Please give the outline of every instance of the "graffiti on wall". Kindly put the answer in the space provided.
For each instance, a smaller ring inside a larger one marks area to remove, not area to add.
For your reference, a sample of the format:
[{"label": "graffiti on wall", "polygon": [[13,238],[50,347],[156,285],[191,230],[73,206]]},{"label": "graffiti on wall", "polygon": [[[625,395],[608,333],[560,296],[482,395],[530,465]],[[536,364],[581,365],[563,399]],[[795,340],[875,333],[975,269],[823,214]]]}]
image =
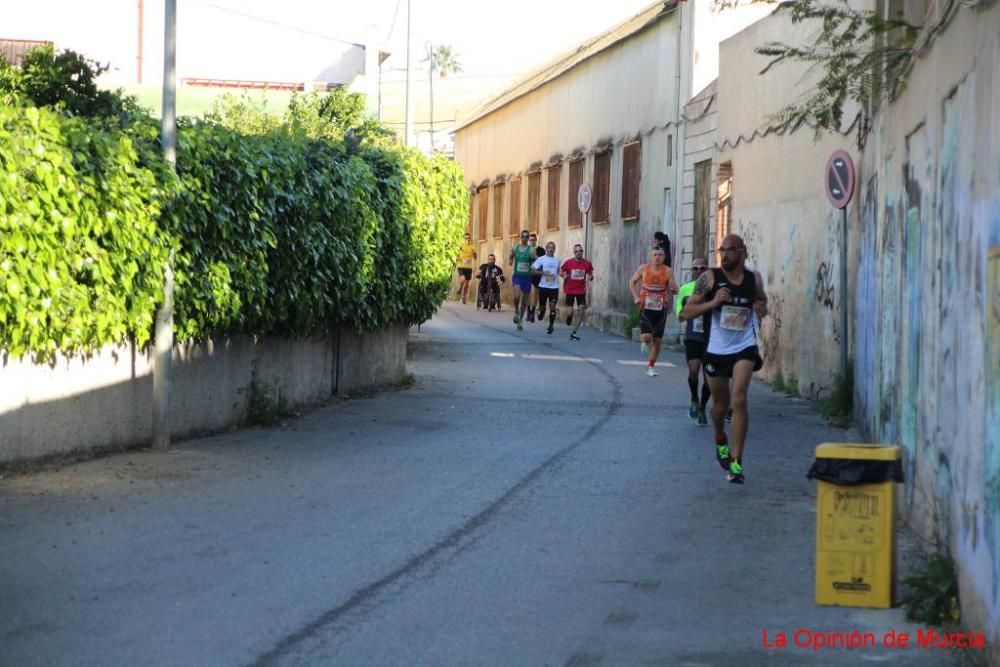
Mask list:
[{"label": "graffiti on wall", "polygon": [[760,222],[754,219],[746,220],[741,219],[738,224],[740,234],[747,248],[747,258],[751,265],[756,268],[761,266],[763,236]]},{"label": "graffiti on wall", "polygon": [[996,556],[993,564],[994,598],[1000,598],[1000,196],[990,206],[992,213],[987,264],[988,282],[987,296],[992,307],[989,319],[988,342],[989,357],[988,362],[990,383],[989,392],[989,412],[986,442],[986,455],[987,465],[985,486],[987,502],[984,533]]},{"label": "graffiti on wall", "polygon": [[817,271],[814,292],[816,302],[828,309],[833,310],[835,302],[835,292],[834,279],[832,275],[832,262],[828,264],[825,260],[820,265]]},{"label": "graffiti on wall", "polygon": [[[975,173],[983,143],[975,128],[982,113],[994,118],[1000,110],[977,102],[975,75],[971,73],[940,104],[931,120],[910,130],[904,144],[880,147],[863,191],[858,229],[859,251],[853,313],[855,320],[855,413],[866,439],[903,444],[908,454],[904,506],[910,524],[928,540],[949,548],[974,596],[985,603],[987,619],[1000,620],[1000,374],[1000,192],[995,184],[985,200]],[[823,303],[831,267],[820,265],[813,290],[817,303]],[[984,149],[996,156],[1000,148],[995,141]]]}]

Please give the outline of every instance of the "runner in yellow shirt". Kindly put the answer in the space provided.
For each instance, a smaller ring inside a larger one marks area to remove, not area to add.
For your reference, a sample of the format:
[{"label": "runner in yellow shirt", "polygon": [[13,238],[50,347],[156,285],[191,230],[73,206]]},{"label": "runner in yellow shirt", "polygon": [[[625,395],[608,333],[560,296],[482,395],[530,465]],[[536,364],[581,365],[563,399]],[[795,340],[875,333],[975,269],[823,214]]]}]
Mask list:
[{"label": "runner in yellow shirt", "polygon": [[468,292],[471,284],[473,267],[477,256],[474,245],[472,243],[470,233],[464,234],[464,242],[457,257],[457,268],[460,282],[459,291],[459,295],[463,304],[467,302]]}]

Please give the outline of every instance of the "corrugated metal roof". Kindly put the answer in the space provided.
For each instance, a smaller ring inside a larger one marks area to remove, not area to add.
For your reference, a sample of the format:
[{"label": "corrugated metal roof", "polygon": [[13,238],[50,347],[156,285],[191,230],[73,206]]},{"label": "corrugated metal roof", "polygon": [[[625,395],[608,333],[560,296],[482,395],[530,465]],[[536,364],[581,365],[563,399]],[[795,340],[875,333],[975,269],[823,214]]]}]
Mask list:
[{"label": "corrugated metal roof", "polygon": [[489,100],[473,112],[468,118],[461,121],[454,129],[458,131],[562,75],[588,59],[617,44],[654,25],[676,8],[678,0],[660,0],[651,5],[635,16],[590,39],[532,72],[495,97]]}]

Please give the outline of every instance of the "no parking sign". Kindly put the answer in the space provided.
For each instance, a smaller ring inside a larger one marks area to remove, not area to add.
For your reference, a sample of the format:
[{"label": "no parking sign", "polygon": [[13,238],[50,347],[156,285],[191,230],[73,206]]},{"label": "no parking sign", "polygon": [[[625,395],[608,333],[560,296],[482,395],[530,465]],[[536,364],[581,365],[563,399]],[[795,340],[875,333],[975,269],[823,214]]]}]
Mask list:
[{"label": "no parking sign", "polygon": [[855,169],[850,155],[844,150],[838,149],[832,153],[827,163],[825,174],[825,189],[828,199],[835,208],[845,209],[853,195],[855,186]]}]

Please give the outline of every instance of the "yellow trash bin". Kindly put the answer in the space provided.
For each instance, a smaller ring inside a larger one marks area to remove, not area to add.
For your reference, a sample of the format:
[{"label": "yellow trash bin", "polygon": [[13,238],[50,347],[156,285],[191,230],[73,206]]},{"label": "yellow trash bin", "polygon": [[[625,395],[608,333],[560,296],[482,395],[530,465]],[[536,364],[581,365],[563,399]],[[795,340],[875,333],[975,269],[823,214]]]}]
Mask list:
[{"label": "yellow trash bin", "polygon": [[815,453],[816,459],[807,477],[819,480],[817,497],[816,568],[816,604],[827,605],[885,608],[891,607],[895,591],[895,515],[893,482],[903,482],[898,447],[868,444],[825,443],[817,446]]}]

